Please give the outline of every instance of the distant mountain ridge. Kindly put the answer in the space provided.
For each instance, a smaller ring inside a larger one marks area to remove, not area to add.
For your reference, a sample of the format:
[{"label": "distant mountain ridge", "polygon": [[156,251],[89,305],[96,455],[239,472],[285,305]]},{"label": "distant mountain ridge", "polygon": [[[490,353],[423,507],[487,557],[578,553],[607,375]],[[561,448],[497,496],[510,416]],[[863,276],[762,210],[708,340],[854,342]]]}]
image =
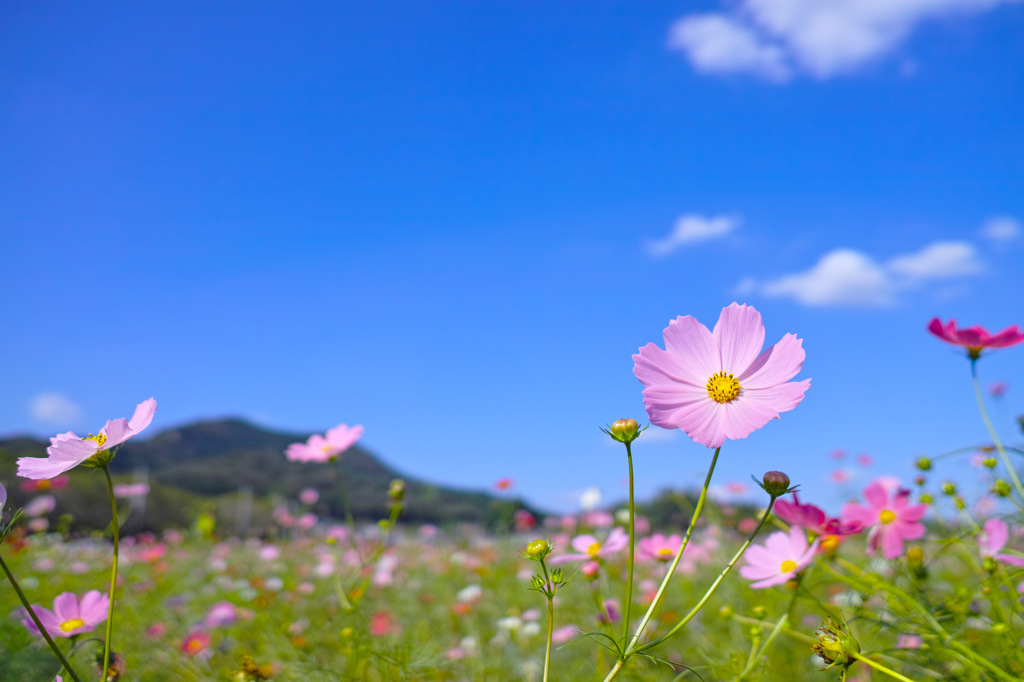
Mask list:
[{"label": "distant mountain ridge", "polygon": [[[264,506],[293,503],[302,489],[315,488],[321,497],[313,509],[319,514],[343,518],[350,513],[356,519],[380,519],[388,514],[387,488],[394,478],[406,480],[405,520],[440,524],[467,521],[493,526],[505,523],[514,510],[523,506],[520,502],[479,491],[461,490],[420,481],[400,474],[357,443],[332,463],[304,463],[288,461],[284,453],[289,443],[305,441],[309,434],[274,432],[238,418],[199,421],[161,431],[146,439],[134,439],[125,444],[111,463],[111,471],[122,479],[146,470],[151,486],[177,490],[192,495],[191,504],[220,502],[219,508],[229,508],[240,492],[265,502]],[[17,456],[44,456],[48,441],[23,436],[0,441],[0,475],[12,489]],[[73,482],[94,472],[80,466],[71,472]]]}]

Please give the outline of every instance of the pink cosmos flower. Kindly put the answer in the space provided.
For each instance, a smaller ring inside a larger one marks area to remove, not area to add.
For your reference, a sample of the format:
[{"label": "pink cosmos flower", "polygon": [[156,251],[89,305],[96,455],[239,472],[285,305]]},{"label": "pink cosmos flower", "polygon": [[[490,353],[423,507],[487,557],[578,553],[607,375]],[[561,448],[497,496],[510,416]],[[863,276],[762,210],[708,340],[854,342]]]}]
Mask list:
[{"label": "pink cosmos flower", "polygon": [[634,356],[634,374],[644,386],[644,403],[651,422],[663,428],[680,428],[695,441],[711,448],[718,448],[728,439],[742,439],[801,402],[811,380],[789,382],[799,371],[805,358],[802,341],[792,334],[787,334],[776,344],[761,352],[765,334],[761,316],[753,307],[734,303],[723,310],[714,330],[710,331],[692,316],[676,317],[663,332],[665,351],[650,342]]},{"label": "pink cosmos flower", "polygon": [[793,526],[798,526],[817,535],[848,535],[858,533],[865,527],[859,522],[844,522],[840,519],[827,517],[826,513],[815,505],[800,503],[796,492],[792,492],[793,502],[779,498],[775,503],[773,511],[778,518]]},{"label": "pink cosmos flower", "polygon": [[1024,566],[1024,558],[1012,555],[999,553],[1007,543],[1009,536],[1007,524],[998,518],[990,518],[984,525],[982,530],[977,539],[981,555],[986,558],[990,557],[996,560],[1016,566]]},{"label": "pink cosmos flower", "polygon": [[191,656],[196,656],[208,649],[211,643],[212,639],[209,633],[202,631],[194,631],[188,635],[181,643],[181,650]]},{"label": "pink cosmos flower", "polygon": [[[106,620],[109,603],[108,596],[93,590],[84,594],[80,602],[74,593],[66,592],[58,596],[53,603],[53,611],[34,604],[33,609],[46,631],[52,636],[68,637],[92,631],[96,625]],[[41,634],[35,624],[26,614],[21,623],[33,634]]]},{"label": "pink cosmos flower", "polygon": [[944,325],[937,316],[931,320],[928,326],[929,331],[946,342],[966,348],[970,358],[975,359],[979,357],[982,350],[993,348],[1002,348],[1016,345],[1024,341],[1024,335],[1017,325],[1012,325],[994,334],[990,334],[987,330],[978,325],[967,328],[957,329],[956,320],[951,320]]},{"label": "pink cosmos flower", "polygon": [[67,475],[61,475],[52,479],[34,480],[28,480],[21,483],[21,489],[27,492],[45,491],[47,490],[61,488],[67,485],[69,478]]},{"label": "pink cosmos flower", "polygon": [[664,562],[672,560],[679,551],[682,545],[682,537],[677,534],[666,537],[659,533],[646,538],[641,539],[638,545],[639,550],[642,558],[648,558]]},{"label": "pink cosmos flower", "polygon": [[8,494],[6,489],[1,482],[0,485],[0,525],[2,525],[2,519],[3,509],[6,504]]},{"label": "pink cosmos flower", "polygon": [[150,491],[150,485],[143,483],[137,483],[133,484],[118,484],[113,487],[115,497],[130,498],[138,498],[145,497]]},{"label": "pink cosmos flower", "polygon": [[71,431],[51,438],[51,444],[47,449],[48,458],[23,457],[18,459],[18,476],[31,479],[50,479],[83,463],[99,453],[110,450],[120,445],[149,426],[155,413],[157,405],[155,399],[151,398],[137,405],[131,420],[120,418],[108,421],[98,434],[81,438]]},{"label": "pink cosmos flower", "polygon": [[871,553],[881,545],[883,556],[889,560],[902,555],[904,540],[918,539],[925,534],[925,526],[919,522],[927,510],[926,504],[909,505],[910,490],[904,489],[888,491],[882,481],[876,480],[864,488],[864,497],[867,504],[849,503],[844,506],[841,515],[843,522],[858,522],[871,529],[868,536],[868,548]]},{"label": "pink cosmos flower", "polygon": [[741,577],[754,581],[749,587],[757,589],[783,584],[794,578],[796,574],[812,561],[818,548],[819,539],[809,545],[806,537],[800,527],[792,527],[788,534],[780,531],[771,534],[764,545],[752,545],[744,555],[745,565],[740,568]]},{"label": "pink cosmos flower", "polygon": [[326,431],[324,436],[315,433],[304,443],[294,443],[288,446],[285,454],[290,461],[309,462],[323,462],[335,460],[338,455],[347,450],[363,435],[364,429],[362,425],[357,425],[350,428],[345,423]]},{"label": "pink cosmos flower", "polygon": [[553,564],[564,563],[577,560],[590,561],[620,552],[628,546],[629,542],[628,534],[620,527],[614,527],[603,544],[595,536],[588,534],[580,535],[574,538],[570,544],[577,553],[553,557],[548,563]]}]

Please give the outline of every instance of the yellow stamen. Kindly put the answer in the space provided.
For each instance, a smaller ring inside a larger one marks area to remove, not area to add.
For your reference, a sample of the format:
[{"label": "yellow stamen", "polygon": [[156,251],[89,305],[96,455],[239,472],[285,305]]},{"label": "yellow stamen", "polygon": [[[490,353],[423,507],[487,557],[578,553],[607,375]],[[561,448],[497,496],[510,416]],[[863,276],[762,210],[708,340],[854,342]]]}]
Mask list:
[{"label": "yellow stamen", "polygon": [[788,573],[794,571],[797,567],[797,563],[792,560],[784,560],[781,565],[781,573]]},{"label": "yellow stamen", "polygon": [[667,548],[662,548],[658,550],[659,557],[666,559],[674,556],[674,552],[672,549],[665,547]]},{"label": "yellow stamen", "polygon": [[733,374],[722,371],[711,376],[707,381],[706,388],[708,395],[717,402],[723,404],[728,403],[735,399],[739,394],[741,390],[740,384]]},{"label": "yellow stamen", "polygon": [[106,434],[102,433],[95,435],[90,433],[88,437],[82,438],[83,441],[88,440],[95,441],[101,449],[107,440]]},{"label": "yellow stamen", "polygon": [[887,524],[891,523],[896,520],[896,514],[890,510],[885,509],[880,512],[879,519],[882,524]]},{"label": "yellow stamen", "polygon": [[597,556],[601,548],[601,543],[595,542],[588,547],[587,552],[590,556],[595,557]]},{"label": "yellow stamen", "polygon": [[80,619],[72,619],[61,623],[60,627],[64,633],[69,633],[76,629],[83,627],[86,623]]},{"label": "yellow stamen", "polygon": [[36,482],[36,487],[35,485],[36,490],[46,490],[50,489],[51,485],[50,480],[41,480]]},{"label": "yellow stamen", "polygon": [[839,538],[835,535],[827,535],[822,538],[820,545],[821,548],[826,551],[831,551],[837,548],[839,543]]}]

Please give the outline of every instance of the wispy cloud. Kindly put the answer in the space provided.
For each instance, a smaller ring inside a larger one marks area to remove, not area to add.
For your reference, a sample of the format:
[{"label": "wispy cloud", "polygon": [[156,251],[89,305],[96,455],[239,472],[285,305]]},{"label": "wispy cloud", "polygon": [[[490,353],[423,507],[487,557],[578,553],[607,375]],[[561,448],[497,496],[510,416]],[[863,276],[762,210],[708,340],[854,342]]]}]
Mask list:
[{"label": "wispy cloud", "polygon": [[29,411],[34,420],[58,427],[68,427],[80,422],[83,416],[83,411],[78,405],[62,394],[54,392],[49,392],[34,396],[29,402]]},{"label": "wispy cloud", "polygon": [[790,298],[806,306],[852,306],[881,307],[896,304],[903,293],[917,288],[930,281],[960,279],[981,274],[984,266],[974,246],[966,242],[935,242],[913,253],[897,256],[883,262],[854,249],[837,249],[826,254],[807,271],[786,275],[760,284],[751,278],[744,278],[737,287],[750,292],[755,291],[769,297]]},{"label": "wispy cloud", "polygon": [[998,243],[1004,243],[1015,240],[1020,237],[1024,230],[1020,221],[1013,217],[1009,216],[998,216],[989,219],[983,225],[981,229],[981,235],[988,240]]},{"label": "wispy cloud", "polygon": [[655,256],[665,256],[684,246],[706,241],[723,238],[736,230],[741,224],[740,217],[719,215],[720,216],[707,217],[695,214],[686,214],[677,219],[671,233],[662,240],[648,242],[647,247],[649,253]]},{"label": "wispy cloud", "polygon": [[823,79],[854,71],[895,50],[921,22],[940,17],[981,12],[1015,0],[888,0],[876,2],[861,0],[743,0],[728,13],[691,15],[681,18],[670,29],[668,46],[684,53],[696,70],[711,74],[746,73],[775,82],[785,81],[795,73],[804,73]]}]

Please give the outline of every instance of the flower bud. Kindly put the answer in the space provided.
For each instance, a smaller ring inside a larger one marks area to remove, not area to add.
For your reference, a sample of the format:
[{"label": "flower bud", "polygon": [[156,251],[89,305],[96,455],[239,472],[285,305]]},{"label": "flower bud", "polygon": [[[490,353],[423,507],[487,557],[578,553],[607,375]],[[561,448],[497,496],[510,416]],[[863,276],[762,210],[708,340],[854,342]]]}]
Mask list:
[{"label": "flower bud", "polygon": [[929,493],[925,493],[920,496],[920,502],[924,504],[930,504],[933,502],[933,498]]},{"label": "flower bud", "polygon": [[982,463],[986,468],[991,469],[995,468],[997,464],[997,458],[990,457],[983,460]]},{"label": "flower bud", "polygon": [[997,479],[994,483],[991,492],[1001,497],[1009,497],[1011,490],[1010,486],[1004,479]]},{"label": "flower bud", "polygon": [[592,582],[598,578],[600,569],[600,565],[596,562],[592,561],[583,565],[581,572],[583,576],[588,582]]},{"label": "flower bud", "polygon": [[844,625],[838,625],[829,617],[817,632],[818,642],[812,647],[812,651],[823,659],[828,668],[838,665],[846,668],[856,660],[853,654],[859,654],[861,650],[859,644]]},{"label": "flower bud", "polygon": [[552,570],[550,574],[550,580],[552,584],[557,585],[565,582],[564,570],[557,568]]},{"label": "flower bud", "polygon": [[963,510],[966,508],[966,504],[964,498],[960,496],[956,496],[954,499],[954,503],[958,510]]},{"label": "flower bud", "polygon": [[907,562],[912,566],[918,566],[922,564],[923,560],[923,551],[920,547],[914,546],[907,551]]},{"label": "flower bud", "polygon": [[545,539],[535,539],[528,544],[525,551],[526,555],[529,559],[539,561],[543,559],[551,553],[552,549],[551,545]]},{"label": "flower bud", "polygon": [[790,484],[790,479],[787,474],[779,471],[767,471],[763,477],[763,488],[773,499],[782,495],[789,491]]},{"label": "flower bud", "polygon": [[765,617],[766,613],[766,610],[764,606],[759,605],[753,607],[752,612],[755,618],[761,619]]},{"label": "flower bud", "polygon": [[931,470],[932,466],[931,460],[926,457],[921,457],[916,461],[915,465],[919,470],[923,471],[927,471]]},{"label": "flower bud", "polygon": [[724,605],[719,608],[718,613],[718,617],[725,619],[731,618],[734,614],[734,609],[729,605]]},{"label": "flower bud", "polygon": [[388,496],[393,500],[400,501],[404,498],[406,486],[405,481],[401,479],[395,479],[390,482]]},{"label": "flower bud", "polygon": [[952,482],[947,482],[942,485],[942,490],[944,494],[948,496],[952,496],[956,494],[956,485]]},{"label": "flower bud", "polygon": [[636,420],[630,419],[621,419],[616,421],[606,429],[601,429],[615,440],[626,444],[630,443],[637,438],[642,430]]}]

